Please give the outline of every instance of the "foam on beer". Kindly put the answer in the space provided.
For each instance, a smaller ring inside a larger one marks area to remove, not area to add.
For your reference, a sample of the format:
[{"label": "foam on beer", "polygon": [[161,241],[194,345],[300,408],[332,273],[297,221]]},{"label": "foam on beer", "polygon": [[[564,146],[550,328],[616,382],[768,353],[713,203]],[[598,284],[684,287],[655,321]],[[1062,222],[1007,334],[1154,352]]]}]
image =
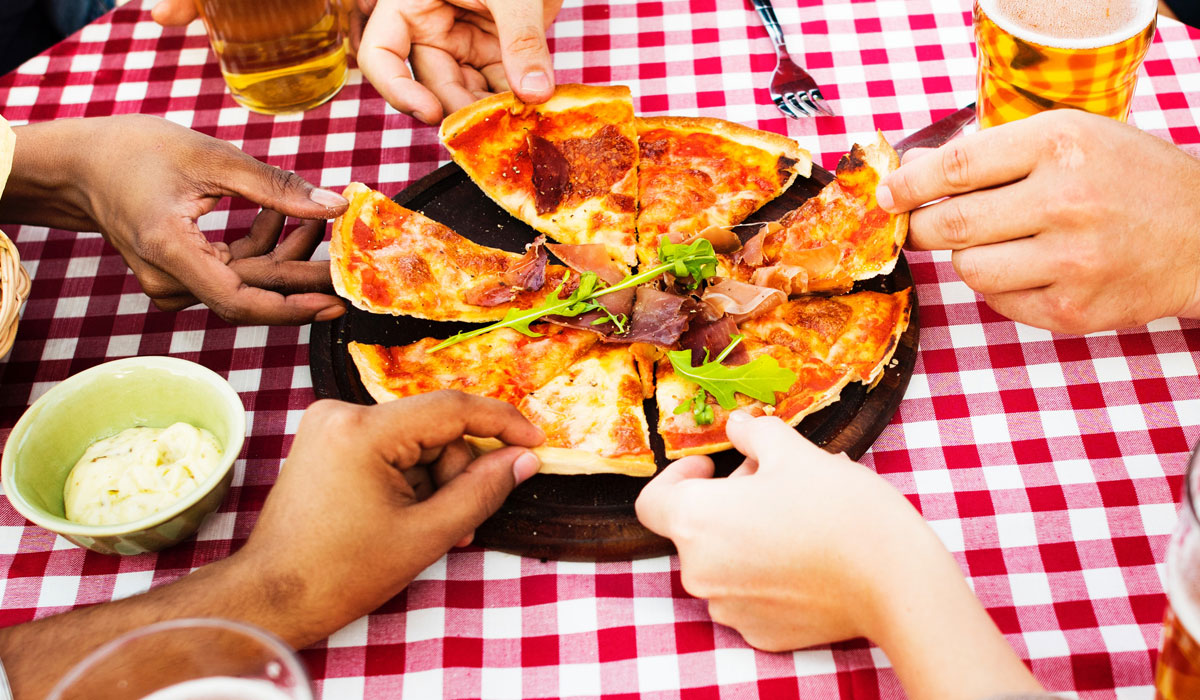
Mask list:
[{"label": "foam on beer", "polygon": [[188,681],[161,689],[142,699],[145,700],[291,700],[293,696],[267,681],[242,678],[224,677],[213,677]]},{"label": "foam on beer", "polygon": [[1044,0],[979,0],[979,5],[989,18],[1005,31],[1030,43],[1066,49],[1087,49],[1112,45],[1129,38],[1151,23],[1157,12],[1158,0],[1067,0],[1060,2],[1048,2]]}]

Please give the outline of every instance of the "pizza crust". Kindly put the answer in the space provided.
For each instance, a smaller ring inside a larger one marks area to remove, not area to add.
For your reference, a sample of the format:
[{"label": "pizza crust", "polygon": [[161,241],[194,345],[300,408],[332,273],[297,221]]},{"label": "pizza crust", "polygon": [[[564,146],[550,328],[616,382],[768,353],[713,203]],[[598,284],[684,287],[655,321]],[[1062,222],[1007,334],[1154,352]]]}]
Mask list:
[{"label": "pizza crust", "polygon": [[[530,449],[541,461],[540,474],[576,475],[605,473],[639,477],[653,476],[657,470],[653,456],[616,458],[602,457],[590,452],[566,448],[541,446]],[[479,455],[502,448],[505,444],[494,438],[480,438],[468,436],[464,438]]]}]

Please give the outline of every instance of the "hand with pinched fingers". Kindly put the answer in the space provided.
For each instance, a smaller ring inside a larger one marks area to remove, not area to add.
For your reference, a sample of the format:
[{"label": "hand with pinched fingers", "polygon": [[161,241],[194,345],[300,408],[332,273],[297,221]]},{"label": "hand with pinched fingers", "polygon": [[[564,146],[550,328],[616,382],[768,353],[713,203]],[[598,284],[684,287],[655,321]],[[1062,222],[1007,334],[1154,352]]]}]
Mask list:
[{"label": "hand with pinched fingers", "polygon": [[[544,33],[561,7],[563,0],[344,0],[350,4],[350,38],[362,73],[392,107],[428,124],[437,124],[448,114],[492,93],[511,90],[526,103],[542,103],[554,93],[554,69]],[[162,0],[153,11],[153,18],[161,24],[173,26],[191,22],[197,15],[192,0]]]},{"label": "hand with pinched fingers", "polygon": [[[12,179],[0,204],[0,219],[80,231],[98,231],[115,247],[158,308],[175,311],[202,301],[228,322],[298,324],[331,319],[344,313],[343,303],[333,295],[328,263],[308,260],[325,235],[326,220],[343,212],[348,204],[339,194],[314,187],[302,178],[259,161],[230,144],[154,116],[126,115],[95,119],[69,119],[18,127]],[[246,236],[232,242],[210,241],[200,229],[197,221],[226,196],[241,196],[263,206]],[[286,216],[306,220],[280,241]]]},{"label": "hand with pinched fingers", "polygon": [[1108,118],[1071,110],[1056,110],[968,135],[935,150],[909,151],[901,167],[884,179],[877,194],[881,207],[894,212],[911,211],[908,246],[920,250],[951,250],[953,263],[961,278],[996,311],[1017,321],[1058,332],[1077,334],[1135,326],[1166,316],[1200,317],[1200,177],[1200,161],[1164,140]]},{"label": "hand with pinched fingers", "polygon": [[688,457],[672,463],[644,488],[636,503],[637,516],[650,530],[672,539],[678,549],[681,582],[690,594],[707,599],[713,621],[735,628],[750,645],[768,651],[782,651],[864,636],[880,645],[893,663],[910,697],[918,699],[977,698],[1041,689],[970,592],[955,562],[907,499],[875,473],[841,455],[825,453],[779,419],[735,412],[726,426],[730,441],[747,459],[728,479],[713,479],[713,463],[708,457]]}]

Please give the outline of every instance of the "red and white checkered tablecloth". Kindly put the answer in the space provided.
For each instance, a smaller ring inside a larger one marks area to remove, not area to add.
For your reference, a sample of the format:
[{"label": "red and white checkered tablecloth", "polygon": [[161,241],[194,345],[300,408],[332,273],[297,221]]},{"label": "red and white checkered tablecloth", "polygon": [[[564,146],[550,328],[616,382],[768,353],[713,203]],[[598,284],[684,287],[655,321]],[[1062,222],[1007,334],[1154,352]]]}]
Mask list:
[{"label": "red and white checkered tablecloth", "polygon": [[[1200,435],[1200,324],[1169,319],[1127,332],[1067,338],[1012,323],[991,312],[956,276],[946,256],[909,253],[921,307],[921,352],[900,412],[863,460],[910,497],[955,554],[977,594],[1046,687],[1088,698],[1149,698],[1164,600],[1160,578],[1189,445]],[[422,698],[894,698],[903,694],[885,655],[860,641],[788,654],[756,653],[682,591],[674,557],[610,564],[543,562],[472,548],[447,555],[386,606],[302,653],[326,698]],[[116,558],[83,551],[30,524],[0,501],[0,624],[11,624],[139,592],[226,555],[246,539],[312,393],[308,364],[308,328],[230,327],[202,308],[174,314],[153,311],[118,256],[97,237],[24,226],[13,235],[34,282],[14,350],[0,365],[0,435],[5,437],[26,406],[59,380],[105,360],[140,354],[169,354],[198,361],[230,379],[250,411],[248,438],[229,499],[193,540],[161,554]],[[744,0],[569,0],[550,32],[559,81],[629,84],[641,112],[722,117],[794,136],[829,168],[850,145],[880,129],[894,139],[974,99],[974,69],[969,0],[805,0],[777,3],[795,55],[811,70],[841,117],[787,121],[772,106],[765,90],[775,57],[765,32]],[[332,102],[301,116],[269,118],[239,109],[228,96],[201,29],[162,30],[135,1],[0,79],[0,111],[15,122],[135,112],[160,115],[239,145],[253,155],[333,189],[355,180],[394,193],[445,160],[434,131],[390,110],[358,73]],[[1132,110],[1135,124],[1187,147],[1200,144],[1200,33],[1162,19]],[[244,230],[254,211],[236,202],[204,220],[208,231]]]}]

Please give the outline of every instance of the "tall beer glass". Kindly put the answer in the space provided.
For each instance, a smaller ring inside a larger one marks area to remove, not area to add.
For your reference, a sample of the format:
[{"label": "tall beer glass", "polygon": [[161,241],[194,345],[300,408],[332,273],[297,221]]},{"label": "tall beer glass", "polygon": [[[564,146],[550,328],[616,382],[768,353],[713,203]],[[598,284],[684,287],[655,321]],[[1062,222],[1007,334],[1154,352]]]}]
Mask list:
[{"label": "tall beer glass", "polygon": [[1156,31],[1157,0],[975,0],[974,21],[979,66],[977,111],[981,128],[1016,120],[1050,109],[1069,108],[1085,110],[1124,121],[1128,115],[1139,69]]},{"label": "tall beer glass", "polygon": [[195,0],[233,99],[249,109],[269,114],[303,111],[327,101],[340,90],[347,76],[343,0]]},{"label": "tall beer glass", "polygon": [[1184,700],[1200,698],[1200,445],[1193,453],[1185,475],[1180,518],[1167,552],[1166,583],[1168,601],[1156,678],[1157,698],[1161,700]]}]

